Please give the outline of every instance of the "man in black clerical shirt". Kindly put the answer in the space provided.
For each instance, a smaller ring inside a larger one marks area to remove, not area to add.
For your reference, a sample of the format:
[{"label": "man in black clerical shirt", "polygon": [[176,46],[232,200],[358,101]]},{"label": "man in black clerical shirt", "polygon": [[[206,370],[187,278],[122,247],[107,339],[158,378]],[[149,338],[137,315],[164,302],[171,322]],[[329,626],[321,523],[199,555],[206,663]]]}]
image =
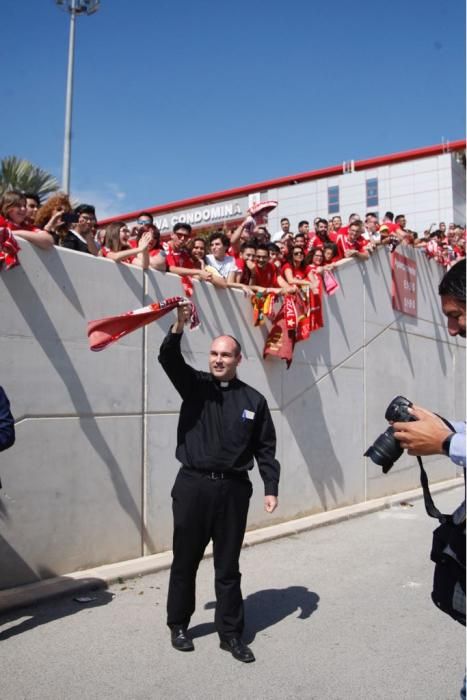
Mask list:
[{"label": "man in black clerical shirt", "polygon": [[255,660],[253,653],[242,641],[244,622],[243,601],[240,586],[239,556],[243,540],[252,488],[248,473],[256,459],[265,488],[264,507],[270,514],[276,509],[280,466],[275,458],[276,440],[275,431],[266,401],[260,393],[237,378],[236,371],[241,359],[241,349],[237,340],[230,336],[216,337],[211,346],[209,360],[209,373],[198,371],[186,364],[180,349],[183,328],[189,317],[189,307],[182,305],[177,310],[177,320],[161,345],[159,360],[183,400],[178,426],[176,456],[182,465],[172,490],[174,525],[173,549],[174,557],[171,569],[167,607],[167,623],[171,630],[172,645],[179,651],[192,651],[194,646],[186,631],[195,608],[195,582],[197,569],[207,545],[212,538],[214,559],[216,603],[215,622],[222,649],[229,651],[239,661],[250,662]]}]

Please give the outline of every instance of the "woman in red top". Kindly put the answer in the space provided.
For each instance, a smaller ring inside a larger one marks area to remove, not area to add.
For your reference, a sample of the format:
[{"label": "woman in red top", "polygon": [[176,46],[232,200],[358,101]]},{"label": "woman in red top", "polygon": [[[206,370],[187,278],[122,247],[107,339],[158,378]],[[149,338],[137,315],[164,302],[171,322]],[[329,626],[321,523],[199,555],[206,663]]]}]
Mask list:
[{"label": "woman in red top", "polygon": [[296,286],[310,286],[313,292],[316,293],[319,291],[319,282],[316,274],[309,264],[308,266],[305,261],[305,253],[301,247],[294,245],[291,253],[286,264],[282,267],[282,273],[288,284]]},{"label": "woman in red top", "polygon": [[319,285],[319,293],[322,293],[323,284],[323,280],[322,276],[325,271],[333,268],[332,264],[326,264],[324,254],[323,248],[319,247],[315,247],[317,248],[312,248],[310,252],[307,256],[306,261],[317,277]]},{"label": "woman in red top", "polygon": [[152,233],[148,232],[143,234],[136,248],[131,247],[128,242],[129,240],[130,230],[124,222],[121,221],[110,224],[106,229],[104,244],[99,251],[99,255],[107,258],[116,262],[123,262],[129,264],[133,263],[137,258],[139,261],[139,266],[146,270],[149,266],[149,260],[148,247],[152,239]]},{"label": "woman in red top", "polygon": [[24,223],[27,213],[25,196],[20,192],[12,190],[6,192],[1,199],[0,204],[0,227],[6,227],[12,232],[14,236],[26,240],[43,249],[51,248],[54,242],[52,236],[45,231],[30,225]]}]

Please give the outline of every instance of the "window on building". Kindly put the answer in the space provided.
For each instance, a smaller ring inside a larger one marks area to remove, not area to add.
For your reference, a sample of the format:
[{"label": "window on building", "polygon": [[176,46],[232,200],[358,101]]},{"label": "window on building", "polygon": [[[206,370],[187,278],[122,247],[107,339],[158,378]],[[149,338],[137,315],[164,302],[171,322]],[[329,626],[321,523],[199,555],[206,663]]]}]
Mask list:
[{"label": "window on building", "polygon": [[371,178],[366,180],[366,200],[367,208],[371,208],[379,205],[378,196],[378,178]]},{"label": "window on building", "polygon": [[334,214],[338,213],[340,208],[339,201],[339,186],[332,186],[328,188],[328,214]]}]

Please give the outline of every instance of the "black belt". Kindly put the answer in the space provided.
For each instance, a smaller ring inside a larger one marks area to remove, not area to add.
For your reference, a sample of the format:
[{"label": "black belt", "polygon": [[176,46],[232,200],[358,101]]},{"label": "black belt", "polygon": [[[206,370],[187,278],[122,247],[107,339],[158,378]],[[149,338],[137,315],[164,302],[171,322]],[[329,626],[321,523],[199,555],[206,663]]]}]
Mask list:
[{"label": "black belt", "polygon": [[204,477],[212,480],[235,479],[240,479],[244,480],[249,478],[247,471],[232,470],[222,471],[212,471],[204,470],[182,465],[182,469],[189,471],[201,477]]}]

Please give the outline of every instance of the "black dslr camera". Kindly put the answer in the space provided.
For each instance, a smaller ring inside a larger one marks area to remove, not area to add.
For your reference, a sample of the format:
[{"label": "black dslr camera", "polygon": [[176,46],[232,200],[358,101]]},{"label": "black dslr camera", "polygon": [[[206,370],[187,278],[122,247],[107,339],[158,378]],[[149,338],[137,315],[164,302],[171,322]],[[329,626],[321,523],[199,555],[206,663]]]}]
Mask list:
[{"label": "black dslr camera", "polygon": [[[403,447],[402,449],[399,442],[394,436],[393,426],[389,426],[385,432],[381,434],[367,450],[363,455],[369,458],[376,464],[382,467],[383,473],[387,473],[403,453]],[[407,411],[413,404],[406,398],[402,396],[397,396],[391,402],[386,410],[385,415],[386,420],[393,422],[406,422],[418,420]]]}]

